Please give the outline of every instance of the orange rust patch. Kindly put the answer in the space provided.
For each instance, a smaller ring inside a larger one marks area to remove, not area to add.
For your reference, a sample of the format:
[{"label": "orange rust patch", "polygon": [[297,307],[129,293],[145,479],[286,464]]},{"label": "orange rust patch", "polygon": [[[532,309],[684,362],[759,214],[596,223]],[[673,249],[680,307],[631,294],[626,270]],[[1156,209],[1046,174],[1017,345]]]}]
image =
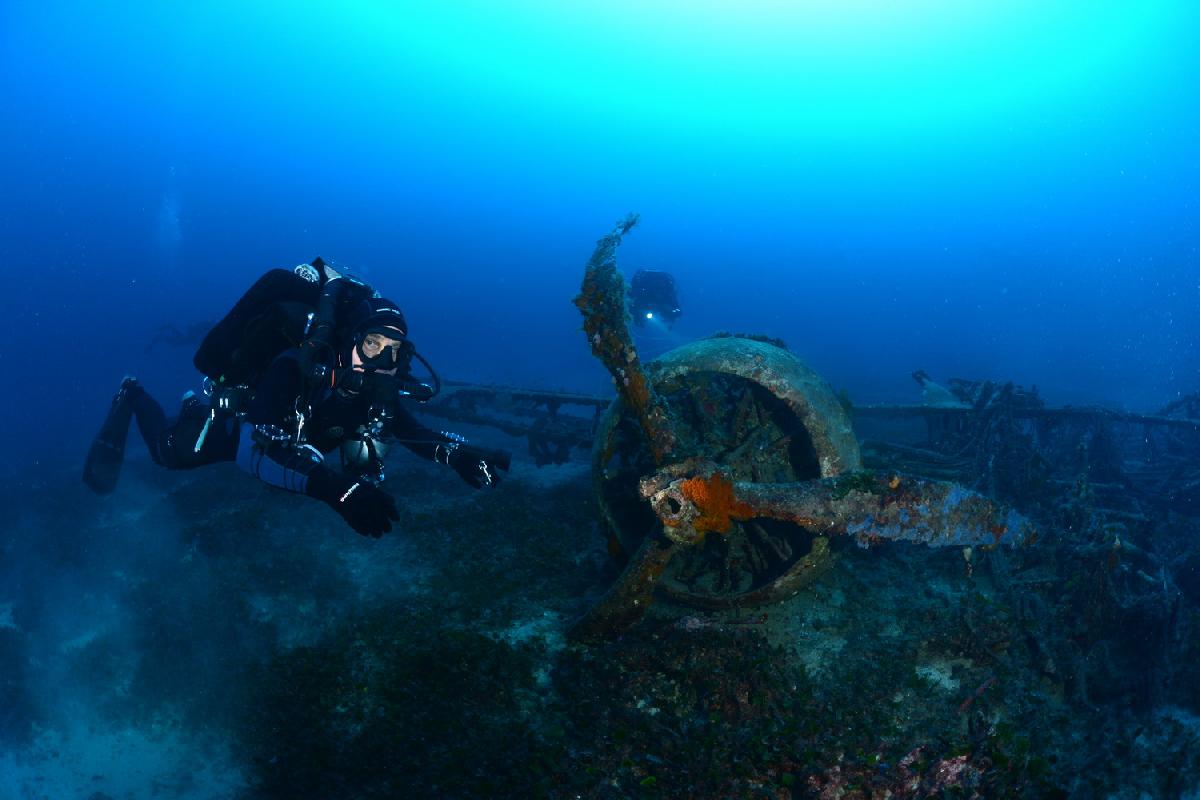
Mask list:
[{"label": "orange rust patch", "polygon": [[889,482],[890,489],[895,490],[900,486],[901,480],[898,476],[893,476]]},{"label": "orange rust patch", "polygon": [[725,476],[719,473],[707,479],[699,477],[685,480],[680,485],[681,494],[699,508],[700,516],[693,521],[693,526],[697,532],[703,533],[710,532],[727,533],[731,530],[733,519],[748,519],[754,515],[753,508],[748,504],[737,500],[734,494],[732,482]]}]

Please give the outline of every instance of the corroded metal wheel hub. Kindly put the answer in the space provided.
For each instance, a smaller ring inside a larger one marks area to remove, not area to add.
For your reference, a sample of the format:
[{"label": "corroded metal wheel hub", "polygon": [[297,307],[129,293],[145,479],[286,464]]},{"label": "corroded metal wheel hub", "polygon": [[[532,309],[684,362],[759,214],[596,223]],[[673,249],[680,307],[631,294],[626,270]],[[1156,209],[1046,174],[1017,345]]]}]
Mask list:
[{"label": "corroded metal wheel hub", "polygon": [[725,608],[774,602],[796,593],[830,565],[829,535],[850,535],[863,544],[900,539],[932,545],[1011,544],[1030,540],[1033,532],[1020,517],[959,486],[898,475],[861,472],[859,450],[845,410],[826,383],[779,344],[751,337],[720,336],[686,345],[643,367],[628,328],[624,285],[616,266],[616,249],[638,220],[633,214],[597,243],[575,303],[584,315],[584,329],[592,350],[613,377],[619,396],[607,412],[594,443],[593,468],[598,502],[609,531],[610,552],[625,562],[621,576],[571,632],[579,639],[594,640],[610,636],[637,622],[656,593],[698,607]]},{"label": "corroded metal wheel hub", "polygon": [[[733,480],[767,483],[788,483],[833,477],[860,467],[859,451],[847,414],[828,384],[781,345],[749,338],[728,336],[689,343],[645,366],[649,382],[666,403],[676,437],[674,457],[687,466],[677,472],[692,474],[699,463],[718,468]],[[809,531],[772,520],[686,520],[687,524],[670,524],[676,515],[695,512],[686,494],[712,490],[698,480],[651,488],[642,479],[655,470],[644,434],[626,405],[617,399],[602,420],[593,455],[597,499],[609,530],[610,550],[619,556],[635,552],[644,537],[661,531],[681,544],[695,545],[672,560],[657,588],[681,602],[702,607],[745,606],[771,602],[793,593],[828,564],[826,541]]]}]

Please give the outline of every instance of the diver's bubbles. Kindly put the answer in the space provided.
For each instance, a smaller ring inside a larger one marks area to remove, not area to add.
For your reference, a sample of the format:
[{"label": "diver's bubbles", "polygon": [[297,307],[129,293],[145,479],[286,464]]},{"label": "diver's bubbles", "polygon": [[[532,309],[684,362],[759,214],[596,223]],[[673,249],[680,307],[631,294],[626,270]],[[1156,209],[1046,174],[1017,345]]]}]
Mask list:
[{"label": "diver's bubbles", "polygon": [[159,250],[172,261],[178,256],[178,251],[183,237],[180,216],[180,203],[178,193],[173,190],[168,190],[164,195],[159,205],[155,222],[155,241]]}]

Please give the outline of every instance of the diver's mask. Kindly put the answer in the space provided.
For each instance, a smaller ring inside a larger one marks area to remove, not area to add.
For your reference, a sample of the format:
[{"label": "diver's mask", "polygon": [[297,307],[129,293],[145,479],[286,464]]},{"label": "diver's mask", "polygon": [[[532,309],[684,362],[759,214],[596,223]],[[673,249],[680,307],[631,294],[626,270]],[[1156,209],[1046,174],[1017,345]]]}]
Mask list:
[{"label": "diver's mask", "polygon": [[[370,328],[354,346],[352,365],[341,368],[336,381],[337,390],[344,396],[381,392],[391,396],[406,397],[425,402],[435,397],[440,388],[440,380],[431,366],[416,350],[414,345],[391,327]],[[414,358],[424,366],[433,382],[432,386],[414,377],[410,371]]]},{"label": "diver's mask", "polygon": [[370,372],[389,372],[394,370],[396,375],[408,373],[415,347],[408,340],[400,337],[390,329],[369,330],[355,346],[355,350],[363,370]]}]

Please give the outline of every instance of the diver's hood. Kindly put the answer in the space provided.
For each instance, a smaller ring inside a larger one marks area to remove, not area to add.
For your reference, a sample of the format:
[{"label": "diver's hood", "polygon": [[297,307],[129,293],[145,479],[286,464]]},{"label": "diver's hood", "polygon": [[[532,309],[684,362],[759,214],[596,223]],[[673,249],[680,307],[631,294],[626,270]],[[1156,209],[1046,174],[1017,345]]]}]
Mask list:
[{"label": "diver's hood", "polygon": [[399,306],[395,302],[383,297],[369,297],[360,301],[357,308],[351,309],[347,317],[353,321],[348,332],[348,342],[356,343],[369,333],[379,333],[394,339],[406,339],[408,332],[407,322]]}]

